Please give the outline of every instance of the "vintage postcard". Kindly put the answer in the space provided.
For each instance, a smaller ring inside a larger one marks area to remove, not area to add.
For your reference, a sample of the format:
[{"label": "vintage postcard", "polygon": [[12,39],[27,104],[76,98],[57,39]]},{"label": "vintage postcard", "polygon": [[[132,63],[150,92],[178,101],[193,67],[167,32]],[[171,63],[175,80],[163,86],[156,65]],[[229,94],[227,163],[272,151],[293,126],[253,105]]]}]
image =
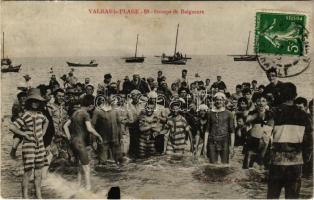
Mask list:
[{"label": "vintage postcard", "polygon": [[1,198],[8,199],[18,198],[69,199],[241,199],[313,198],[313,13],[313,1],[90,1],[1,1]]}]

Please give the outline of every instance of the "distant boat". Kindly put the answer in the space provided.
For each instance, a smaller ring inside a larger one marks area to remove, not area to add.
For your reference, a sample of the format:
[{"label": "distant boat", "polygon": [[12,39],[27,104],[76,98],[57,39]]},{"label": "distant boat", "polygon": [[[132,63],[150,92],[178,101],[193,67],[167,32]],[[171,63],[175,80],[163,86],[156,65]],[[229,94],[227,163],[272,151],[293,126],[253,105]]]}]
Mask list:
[{"label": "distant boat", "polygon": [[20,68],[21,68],[21,64],[16,66],[13,66],[12,63],[11,59],[7,58],[4,58],[4,31],[3,33],[2,50],[1,67],[1,71],[2,73],[13,72],[19,72]]},{"label": "distant boat", "polygon": [[91,62],[87,64],[78,63],[66,62],[67,63],[69,67],[97,67],[98,65],[98,63],[95,63],[95,60],[91,60]]},{"label": "distant boat", "polygon": [[255,55],[248,55],[248,50],[250,39],[250,33],[252,32],[249,32],[249,35],[247,45],[246,54],[244,55],[230,55],[234,57],[234,61],[257,61],[257,56]]},{"label": "distant boat", "polygon": [[[175,44],[174,55],[172,56],[167,56],[164,54],[162,54],[161,59],[161,63],[164,64],[182,65],[185,65],[188,59],[192,59],[190,58],[182,55],[182,53],[177,52],[177,44],[179,28],[179,23],[177,26],[176,39]],[[158,57],[160,56],[155,56]]]},{"label": "distant boat", "polygon": [[146,57],[141,56],[143,57],[139,57],[137,56],[138,38],[139,35],[137,33],[137,39],[136,44],[135,53],[134,57],[129,57],[123,58],[121,59],[125,59],[125,62],[128,63],[143,63],[145,58]]}]

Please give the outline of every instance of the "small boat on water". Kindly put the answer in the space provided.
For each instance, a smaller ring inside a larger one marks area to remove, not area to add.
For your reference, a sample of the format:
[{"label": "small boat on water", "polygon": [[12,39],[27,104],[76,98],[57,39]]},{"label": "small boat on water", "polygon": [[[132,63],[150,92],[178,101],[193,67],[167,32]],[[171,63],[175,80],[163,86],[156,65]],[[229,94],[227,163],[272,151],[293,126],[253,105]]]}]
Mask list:
[{"label": "small boat on water", "polygon": [[21,68],[21,64],[19,65],[13,66],[12,64],[12,60],[8,58],[4,58],[4,31],[3,33],[2,50],[1,67],[1,71],[2,73],[13,72],[19,72],[19,71]]},{"label": "small boat on water", "polygon": [[123,58],[121,59],[125,59],[125,62],[128,63],[143,63],[145,58],[146,57],[141,56],[143,57],[139,57],[137,56],[138,38],[139,35],[137,33],[137,39],[136,44],[135,53],[134,57],[129,57]]},{"label": "small boat on water", "polygon": [[79,63],[65,62],[67,63],[69,67],[97,67],[98,65],[98,63],[95,63],[95,60],[91,60],[90,63],[86,64]]},{"label": "small boat on water", "polygon": [[257,61],[257,56],[255,55],[248,55],[248,50],[250,39],[250,33],[252,32],[249,32],[248,42],[247,43],[246,54],[244,55],[230,55],[234,57],[234,61]]},{"label": "small boat on water", "polygon": [[[192,59],[190,58],[182,55],[182,53],[177,52],[177,42],[178,38],[179,24],[177,26],[176,39],[175,44],[174,55],[172,56],[167,56],[164,54],[162,54],[161,59],[161,63],[164,64],[182,65],[185,65],[188,59]],[[161,56],[157,56],[155,57],[159,57]]]}]

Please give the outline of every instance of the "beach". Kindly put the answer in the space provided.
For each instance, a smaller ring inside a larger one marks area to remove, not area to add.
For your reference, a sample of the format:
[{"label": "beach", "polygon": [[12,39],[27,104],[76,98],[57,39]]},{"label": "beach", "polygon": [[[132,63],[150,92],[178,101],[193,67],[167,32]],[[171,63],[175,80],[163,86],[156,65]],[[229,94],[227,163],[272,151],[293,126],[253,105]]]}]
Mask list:
[{"label": "beach", "polygon": [[[109,167],[102,169],[95,169],[92,161],[92,191],[77,190],[75,168],[65,169],[61,168],[51,174],[46,186],[43,187],[43,198],[105,198],[110,187],[117,186],[121,187],[122,198],[235,198],[239,199],[248,198],[266,198],[267,186],[264,171],[255,168],[246,170],[242,169],[243,156],[240,148],[237,148],[235,155],[228,166],[211,166],[206,159],[202,158],[196,160],[192,155],[188,154],[178,158],[163,156],[158,156],[142,161],[133,161],[119,168]],[[9,117],[12,105],[16,97],[18,84],[23,83],[23,75],[29,74],[32,78],[33,87],[40,84],[48,84],[51,74],[49,73],[51,66],[59,82],[62,75],[67,73],[72,69],[66,65],[65,61],[87,63],[94,58],[99,65],[93,68],[75,68],[74,73],[81,83],[89,76],[92,85],[96,86],[103,81],[104,74],[111,73],[113,81],[122,80],[126,75],[130,77],[135,73],[146,78],[151,76],[156,79],[157,71],[161,70],[166,77],[168,86],[180,77],[182,69],[188,69],[188,77],[189,81],[211,79],[211,84],[216,81],[216,76],[221,75],[230,93],[234,93],[236,84],[257,80],[258,84],[268,85],[268,81],[264,71],[257,62],[234,62],[232,57],[226,56],[193,56],[184,66],[168,65],[162,65],[159,58],[148,56],[143,64],[127,64],[119,57],[93,57],[67,58],[63,57],[53,58],[13,58],[14,64],[23,64],[20,73],[11,73],[1,74],[1,114],[2,118],[1,133],[1,194],[3,198],[21,198],[21,189],[20,184],[22,177],[22,168],[21,153],[19,149],[17,160],[12,160],[9,155],[12,142],[12,134],[8,132]],[[297,86],[298,95],[309,99],[313,97],[312,65],[305,72],[297,76],[279,80],[285,82],[292,82]],[[312,181],[303,178],[300,198],[312,198]],[[197,72],[200,77],[194,77]],[[283,192],[280,197],[285,197]]]}]

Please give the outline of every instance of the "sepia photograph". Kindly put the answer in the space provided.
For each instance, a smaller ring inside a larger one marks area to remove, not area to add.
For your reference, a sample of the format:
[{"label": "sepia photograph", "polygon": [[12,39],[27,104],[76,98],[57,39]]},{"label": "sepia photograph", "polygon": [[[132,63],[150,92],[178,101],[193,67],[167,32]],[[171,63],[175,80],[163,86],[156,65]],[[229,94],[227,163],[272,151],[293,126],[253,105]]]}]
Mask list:
[{"label": "sepia photograph", "polygon": [[2,199],[280,199],[313,199],[313,194],[313,33],[313,1],[71,1],[57,1],[1,1],[1,195]]}]

